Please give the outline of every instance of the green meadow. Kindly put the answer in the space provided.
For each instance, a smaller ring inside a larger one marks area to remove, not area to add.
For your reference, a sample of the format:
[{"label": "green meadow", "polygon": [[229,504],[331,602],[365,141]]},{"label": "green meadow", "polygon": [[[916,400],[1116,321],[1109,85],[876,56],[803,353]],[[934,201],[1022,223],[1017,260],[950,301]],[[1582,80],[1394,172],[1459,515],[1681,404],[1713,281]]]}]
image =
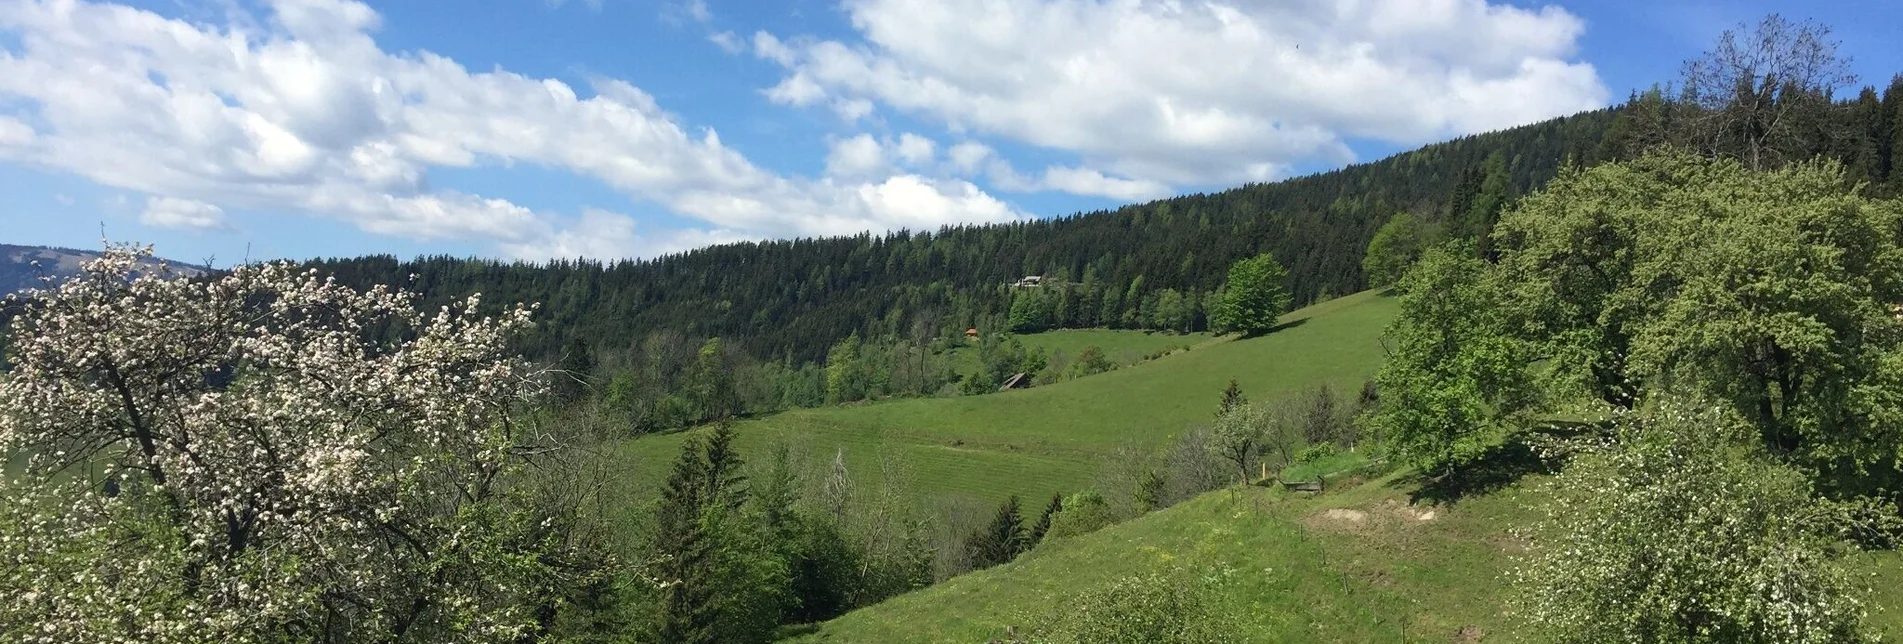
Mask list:
[{"label": "green meadow", "polygon": [[[1122,331],[1062,331],[1024,336],[1026,345],[1069,350],[1095,344],[1109,351],[1141,352],[1193,343],[1192,349],[1096,375],[1050,385],[987,395],[913,399],[792,411],[740,422],[736,428],[742,454],[760,454],[776,443],[797,445],[807,459],[829,459],[841,449],[856,480],[881,484],[896,463],[910,492],[926,496],[957,495],[994,503],[1011,494],[1034,500],[1087,488],[1121,450],[1157,451],[1186,429],[1211,419],[1223,389],[1233,377],[1251,399],[1269,399],[1325,383],[1350,396],[1377,370],[1383,355],[1378,336],[1398,310],[1392,297],[1368,291],[1295,311],[1285,316],[1283,329],[1247,340]],[[638,437],[622,445],[629,473],[643,489],[664,477],[667,464],[689,432]]]}]

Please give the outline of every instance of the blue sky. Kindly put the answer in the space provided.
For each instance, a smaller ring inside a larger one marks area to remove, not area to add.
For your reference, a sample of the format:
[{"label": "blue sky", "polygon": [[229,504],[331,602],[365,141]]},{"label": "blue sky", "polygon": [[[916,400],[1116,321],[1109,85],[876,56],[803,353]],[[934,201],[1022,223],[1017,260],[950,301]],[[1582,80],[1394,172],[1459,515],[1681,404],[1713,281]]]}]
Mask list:
[{"label": "blue sky", "polygon": [[187,260],[438,253],[519,258],[648,256],[726,240],[833,234],[1044,217],[1327,169],[1467,133],[1496,129],[1620,101],[1633,89],[1668,80],[1728,26],[1775,12],[1832,26],[1862,83],[1883,85],[1903,67],[1903,49],[1894,46],[1903,3],[1633,2],[1488,3],[1481,0],[1382,0],[1202,3],[1142,0],[508,1],[473,3],[317,0],[169,0],[117,3],[0,0],[0,242],[95,248],[101,236],[156,244],[161,255]]}]

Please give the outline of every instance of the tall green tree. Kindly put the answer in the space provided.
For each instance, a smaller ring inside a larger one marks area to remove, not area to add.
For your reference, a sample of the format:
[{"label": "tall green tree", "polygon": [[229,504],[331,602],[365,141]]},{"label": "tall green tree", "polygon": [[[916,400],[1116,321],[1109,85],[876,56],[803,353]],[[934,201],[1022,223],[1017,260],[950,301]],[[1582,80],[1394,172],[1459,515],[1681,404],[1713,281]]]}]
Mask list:
[{"label": "tall green tree", "polygon": [[1512,334],[1504,295],[1468,243],[1456,241],[1429,249],[1401,281],[1400,316],[1388,327],[1385,338],[1391,354],[1376,378],[1382,403],[1373,421],[1377,429],[1399,453],[1425,471],[1443,472],[1472,458],[1497,441],[1507,424],[1505,417],[1530,407],[1536,399],[1527,368],[1529,347]]},{"label": "tall green tree", "polygon": [[977,569],[989,568],[1011,561],[1027,548],[1019,500],[1013,495],[999,507],[991,522],[972,535],[967,541],[967,550],[973,567]]},{"label": "tall green tree", "polygon": [[692,401],[704,420],[722,420],[730,417],[739,411],[739,401],[735,388],[733,374],[723,354],[722,344],[720,338],[709,338],[698,349],[694,366],[689,378],[689,391]]},{"label": "tall green tree", "polygon": [[1427,246],[1427,235],[1424,224],[1409,213],[1403,212],[1395,215],[1379,228],[1367,247],[1362,265],[1368,284],[1378,286],[1394,284],[1417,259]]},{"label": "tall green tree", "polygon": [[1264,253],[1237,262],[1232,266],[1212,323],[1218,332],[1237,332],[1247,335],[1256,335],[1268,332],[1274,328],[1280,315],[1287,310],[1290,300],[1286,284],[1287,272],[1270,254]]},{"label": "tall green tree", "polygon": [[1886,360],[1903,346],[1903,329],[1890,306],[1903,300],[1903,249],[1898,248],[1903,205],[1859,196],[1847,183],[1844,168],[1833,161],[1798,164],[1769,172],[1752,172],[1736,161],[1655,154],[1631,163],[1606,165],[1564,176],[1502,221],[1499,280],[1509,292],[1519,334],[1536,344],[1533,354],[1548,358],[1555,383],[1593,395],[1615,407],[1628,407],[1647,390],[1676,390],[1728,403],[1757,426],[1773,449],[1828,461],[1845,457],[1869,464],[1903,452],[1897,431],[1878,421],[1896,404],[1887,384]]},{"label": "tall green tree", "polygon": [[717,642],[717,582],[713,579],[715,544],[703,521],[708,505],[705,491],[708,474],[700,440],[690,439],[683,446],[664,485],[655,518],[654,540],[650,549],[656,562],[655,571],[665,585],[654,627],[655,636],[661,641],[689,644],[713,644]]}]

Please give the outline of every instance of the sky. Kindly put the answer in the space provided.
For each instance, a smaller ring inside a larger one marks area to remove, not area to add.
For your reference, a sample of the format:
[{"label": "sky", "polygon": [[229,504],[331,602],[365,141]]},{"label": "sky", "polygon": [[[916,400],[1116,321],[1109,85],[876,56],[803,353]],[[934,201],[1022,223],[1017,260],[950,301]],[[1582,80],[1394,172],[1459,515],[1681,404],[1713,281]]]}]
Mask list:
[{"label": "sky", "polygon": [[0,243],[96,248],[105,240],[153,243],[162,257],[221,265],[275,258],[440,254],[518,259],[651,257],[721,242],[992,223],[1056,216],[1321,171],[1439,141],[1615,104],[1639,88],[1670,81],[1726,28],[1774,12],[1831,26],[1861,83],[1882,85],[1903,68],[1903,1],[1564,0],[1551,3],[1472,0],[794,0],[743,2],[735,0],[150,0],[0,0]]}]

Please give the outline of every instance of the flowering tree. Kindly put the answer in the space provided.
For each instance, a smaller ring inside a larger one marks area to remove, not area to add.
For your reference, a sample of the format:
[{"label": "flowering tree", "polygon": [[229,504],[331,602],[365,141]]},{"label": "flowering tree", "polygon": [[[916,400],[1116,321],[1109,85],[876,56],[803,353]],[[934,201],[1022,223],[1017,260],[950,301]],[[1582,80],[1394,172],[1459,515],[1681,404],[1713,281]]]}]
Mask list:
[{"label": "flowering tree", "polygon": [[1865,640],[1859,594],[1842,566],[1843,544],[1893,533],[1895,513],[1871,502],[1834,502],[1816,498],[1803,474],[1766,458],[1751,426],[1729,410],[1670,403],[1638,420],[1621,419],[1618,440],[1587,441],[1583,454],[1548,485],[1553,496],[1540,521],[1521,533],[1529,544],[1515,571],[1517,613],[1532,626],[1561,642],[1852,642]]},{"label": "flowering tree", "polygon": [[554,616],[556,589],[577,582],[562,564],[566,546],[520,484],[519,465],[538,443],[509,412],[538,393],[537,374],[506,350],[506,340],[529,325],[529,310],[518,306],[493,319],[475,315],[476,299],[428,315],[416,311],[412,294],[381,287],[360,293],[286,264],[243,265],[215,278],[190,280],[140,268],[150,248],[112,247],[70,281],[18,296],[0,388],[0,450],[13,474],[0,478],[0,640],[17,642],[514,641],[542,636]]}]

